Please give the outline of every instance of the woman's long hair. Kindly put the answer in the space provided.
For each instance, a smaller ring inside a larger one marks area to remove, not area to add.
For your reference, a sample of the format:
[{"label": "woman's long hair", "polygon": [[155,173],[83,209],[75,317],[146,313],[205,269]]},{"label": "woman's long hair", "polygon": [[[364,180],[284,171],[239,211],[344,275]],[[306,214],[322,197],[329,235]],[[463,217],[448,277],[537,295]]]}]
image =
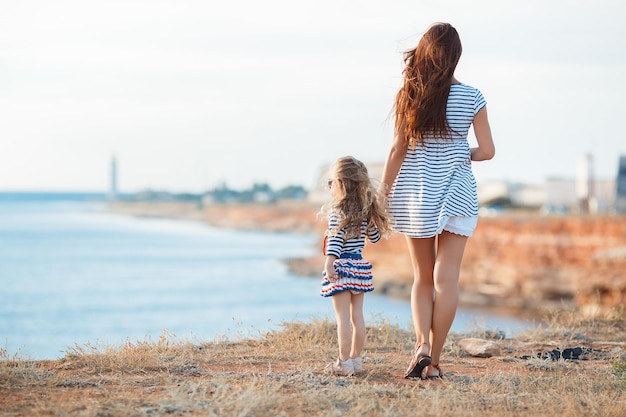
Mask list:
[{"label": "woman's long hair", "polygon": [[334,189],[333,193],[334,199],[323,211],[328,212],[334,212],[339,214],[339,223],[337,229],[330,231],[331,235],[335,234],[341,229],[345,229],[345,238],[360,237],[363,220],[367,220],[367,226],[375,225],[382,235],[387,235],[391,229],[384,207],[379,204],[376,191],[369,177],[367,168],[362,162],[351,156],[347,156],[337,159],[333,169],[333,180],[338,183],[333,185]]},{"label": "woman's long hair", "polygon": [[409,147],[413,148],[418,144],[423,144],[425,138],[451,138],[451,131],[446,118],[446,106],[452,78],[462,52],[461,41],[455,28],[447,23],[434,23],[422,37],[416,48],[405,52],[404,57],[405,67],[403,73],[403,85],[397,93],[394,106],[395,116],[395,134],[409,142]]}]

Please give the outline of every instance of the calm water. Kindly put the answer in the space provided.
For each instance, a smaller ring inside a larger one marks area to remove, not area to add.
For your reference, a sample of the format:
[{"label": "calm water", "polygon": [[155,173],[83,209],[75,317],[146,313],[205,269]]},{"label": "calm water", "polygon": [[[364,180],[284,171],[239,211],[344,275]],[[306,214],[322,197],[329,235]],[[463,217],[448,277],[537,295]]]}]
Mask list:
[{"label": "calm water", "polygon": [[[253,337],[266,330],[279,328],[281,323],[333,317],[331,301],[318,296],[319,284],[317,279],[291,275],[282,262],[283,258],[308,256],[319,248],[317,236],[262,233],[218,229],[194,222],[139,218],[109,213],[104,203],[83,200],[86,196],[66,195],[0,195],[0,349],[5,349],[9,355],[38,359],[63,357],[68,348],[87,344],[118,345],[126,341],[157,340],[166,331],[180,339],[202,342],[224,337],[230,338]],[[384,319],[406,328],[410,327],[410,308],[408,302],[395,300],[373,293],[366,296],[365,311],[370,321]],[[460,309],[452,329],[460,332],[476,324],[506,330],[510,335],[533,324],[522,321]]]}]

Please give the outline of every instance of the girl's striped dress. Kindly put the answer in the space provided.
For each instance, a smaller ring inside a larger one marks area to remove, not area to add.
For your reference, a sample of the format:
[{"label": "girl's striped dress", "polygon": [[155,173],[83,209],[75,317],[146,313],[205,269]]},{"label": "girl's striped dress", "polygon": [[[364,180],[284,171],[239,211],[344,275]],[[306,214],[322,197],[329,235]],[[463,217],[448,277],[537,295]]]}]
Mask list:
[{"label": "girl's striped dress", "polygon": [[427,138],[423,146],[419,144],[413,149],[409,148],[398,174],[390,190],[388,201],[393,229],[414,238],[424,238],[436,236],[444,230],[447,221],[452,217],[478,217],[478,207],[476,183],[471,167],[470,148],[467,138],[469,129],[475,115],[487,104],[482,94],[477,88],[460,83],[451,86],[446,109],[447,119],[452,131],[452,139]]},{"label": "girl's striped dress", "polygon": [[[325,297],[329,297],[340,292],[348,290],[355,294],[373,291],[374,287],[372,281],[372,266],[370,262],[362,258],[362,251],[365,245],[366,238],[373,244],[381,239],[380,231],[373,225],[368,228],[366,219],[362,224],[360,236],[351,238],[345,239],[345,230],[339,229],[336,234],[327,233],[324,255],[333,255],[339,257],[334,262],[334,267],[340,277],[335,283],[326,278],[325,271],[322,275],[322,287],[320,294]],[[338,213],[330,212],[328,219],[328,231],[336,230],[339,223],[339,217]]]}]

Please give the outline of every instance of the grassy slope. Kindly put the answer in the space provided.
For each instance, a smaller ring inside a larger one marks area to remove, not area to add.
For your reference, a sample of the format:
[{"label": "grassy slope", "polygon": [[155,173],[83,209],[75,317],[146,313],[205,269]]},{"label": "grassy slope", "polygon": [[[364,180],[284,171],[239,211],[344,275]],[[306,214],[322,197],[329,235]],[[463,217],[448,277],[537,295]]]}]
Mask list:
[{"label": "grassy slope", "polygon": [[[450,416],[626,416],[626,317],[621,310],[609,319],[580,320],[575,312],[562,312],[548,319],[549,325],[512,339],[497,341],[502,349],[502,356],[487,358],[470,357],[460,349],[458,342],[463,336],[488,338],[497,332],[480,329],[464,334],[451,334],[445,349],[442,365],[448,377],[442,382],[405,380],[403,376],[414,341],[410,333],[384,322],[369,324],[364,364],[365,374],[347,378],[324,375],[322,368],[336,356],[335,324],[324,321],[309,323],[285,323],[282,329],[237,342],[223,341],[195,344],[165,334],[156,342],[146,341],[130,342],[123,346],[77,346],[69,350],[64,358],[52,361],[32,361],[3,354],[0,363],[0,414],[4,416],[48,416],[52,415],[105,416],[401,416],[427,415]],[[541,351],[577,346],[591,347],[593,351],[582,360],[573,361],[520,358]]]}]

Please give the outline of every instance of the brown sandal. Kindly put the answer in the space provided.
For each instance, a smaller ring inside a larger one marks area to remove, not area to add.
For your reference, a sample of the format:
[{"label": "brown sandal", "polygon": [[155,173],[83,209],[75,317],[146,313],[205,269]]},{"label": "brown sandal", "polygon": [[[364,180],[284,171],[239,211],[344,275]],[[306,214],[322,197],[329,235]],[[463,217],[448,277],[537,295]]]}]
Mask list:
[{"label": "brown sandal", "polygon": [[425,368],[431,364],[432,360],[431,356],[422,353],[418,354],[419,349],[423,345],[428,345],[428,343],[420,343],[417,347],[415,351],[414,355],[407,370],[405,374],[405,378],[418,378],[422,379],[422,373]]},{"label": "brown sandal", "polygon": [[439,365],[440,364],[432,364],[432,362],[429,366],[434,368],[438,370],[438,375],[428,375],[427,374],[426,379],[432,380],[443,379],[444,375]]}]

